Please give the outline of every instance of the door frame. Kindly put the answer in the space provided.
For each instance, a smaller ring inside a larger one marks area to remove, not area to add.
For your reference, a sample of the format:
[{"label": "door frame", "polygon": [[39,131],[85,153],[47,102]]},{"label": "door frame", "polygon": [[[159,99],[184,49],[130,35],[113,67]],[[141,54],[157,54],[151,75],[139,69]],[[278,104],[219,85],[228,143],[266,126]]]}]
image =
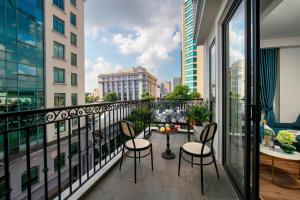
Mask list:
[{"label": "door frame", "polygon": [[[245,133],[243,141],[245,146],[244,151],[244,179],[243,186],[239,187],[238,183],[234,177],[235,176],[229,167],[226,166],[226,128],[227,124],[226,113],[227,78],[226,69],[227,53],[226,49],[227,45],[226,31],[226,27],[234,14],[243,0],[235,0],[232,4],[227,14],[222,23],[222,100],[222,113],[223,117],[222,126],[222,163],[224,166],[225,171],[237,194],[240,199],[259,199],[259,129],[260,123],[259,92],[259,79],[260,81],[259,66],[260,31],[259,27],[260,23],[259,14],[260,16],[259,7],[259,0],[244,0],[245,8],[244,14],[245,24]],[[253,88],[250,87],[252,83]]]},{"label": "door frame", "polygon": [[[225,171],[238,196],[240,199],[244,199],[244,191],[241,190],[235,178],[234,179],[235,176],[231,169],[226,165],[226,159],[227,146],[226,142],[227,142],[226,136],[227,118],[227,107],[226,103],[227,91],[227,67],[226,69],[227,61],[227,53],[226,48],[228,45],[227,46],[226,28],[230,20],[236,12],[238,8],[242,1],[243,0],[235,0],[232,4],[224,19],[222,23],[222,116],[223,114],[222,121],[222,136],[223,134],[222,140],[223,148],[222,146],[223,153],[222,160],[224,168]],[[244,184],[244,189],[245,187],[244,181]]]}]

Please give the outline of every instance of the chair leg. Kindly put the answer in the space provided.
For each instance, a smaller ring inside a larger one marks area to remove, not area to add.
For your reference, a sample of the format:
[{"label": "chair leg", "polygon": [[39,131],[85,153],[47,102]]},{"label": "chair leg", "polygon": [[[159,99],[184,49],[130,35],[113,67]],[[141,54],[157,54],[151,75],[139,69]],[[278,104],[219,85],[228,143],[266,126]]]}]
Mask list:
[{"label": "chair leg", "polygon": [[178,171],[178,176],[180,176],[180,172],[181,162],[182,150],[180,146],[179,158]]},{"label": "chair leg", "polygon": [[121,172],[122,163],[124,151],[124,147],[123,145],[121,158],[119,169]]},{"label": "chair leg", "polygon": [[137,163],[136,162],[137,158],[136,151],[134,151],[134,179],[136,184],[136,169],[137,171],[136,167],[137,169]]},{"label": "chair leg", "polygon": [[151,162],[152,172],[153,170],[153,156],[152,143],[150,147],[151,153]]},{"label": "chair leg", "polygon": [[139,164],[140,162],[140,150],[139,152]]},{"label": "chair leg", "polygon": [[191,166],[193,169],[193,156],[191,156]]},{"label": "chair leg", "polygon": [[200,157],[200,161],[201,175],[201,192],[203,196],[203,159],[204,158]]},{"label": "chair leg", "polygon": [[216,171],[218,179],[219,179],[219,175],[217,166],[215,157],[213,151],[212,154],[214,164]]}]

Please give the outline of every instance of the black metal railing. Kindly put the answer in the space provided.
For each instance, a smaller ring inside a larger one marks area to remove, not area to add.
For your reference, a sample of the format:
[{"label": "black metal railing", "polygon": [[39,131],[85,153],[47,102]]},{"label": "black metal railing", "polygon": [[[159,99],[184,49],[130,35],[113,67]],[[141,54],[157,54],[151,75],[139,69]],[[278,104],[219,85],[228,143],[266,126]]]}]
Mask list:
[{"label": "black metal railing", "polygon": [[[95,175],[116,157],[121,152],[122,140],[118,124],[121,119],[127,119],[133,123],[136,132],[143,133],[142,137],[147,137],[151,134],[150,124],[155,123],[169,123],[185,125],[189,131],[189,124],[185,114],[191,107],[201,103],[202,99],[192,100],[160,100],[151,101],[147,100],[138,100],[84,105],[67,107],[0,114],[0,168],[3,175],[0,176],[0,199],[66,199],[70,197]],[[13,139],[17,134],[19,137],[19,143],[18,152],[10,147]],[[170,114],[163,120],[157,116],[166,114]],[[35,140],[41,141],[36,144]]]},{"label": "black metal railing", "polygon": [[[136,128],[140,133],[143,129],[146,136],[145,118],[149,113],[150,101],[137,100],[135,101],[128,101],[85,105],[60,108],[8,113],[0,115],[0,135],[3,141],[3,146],[1,162],[1,166],[4,173],[0,194],[4,195],[0,199],[52,199],[56,197],[59,199],[65,199],[69,197],[115,157],[121,150],[122,143],[118,123],[122,119],[130,119]],[[10,146],[12,135],[22,135],[19,144],[24,143],[25,147],[17,153],[11,151]],[[32,145],[32,135],[42,135],[42,145]],[[20,169],[25,170],[22,176]],[[20,176],[25,177],[21,180]]]}]

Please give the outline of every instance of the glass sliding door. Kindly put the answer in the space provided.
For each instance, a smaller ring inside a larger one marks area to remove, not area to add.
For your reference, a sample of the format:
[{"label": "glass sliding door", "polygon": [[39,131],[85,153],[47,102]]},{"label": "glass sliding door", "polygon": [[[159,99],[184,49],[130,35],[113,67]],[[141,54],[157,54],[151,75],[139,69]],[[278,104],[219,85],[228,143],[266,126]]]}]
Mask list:
[{"label": "glass sliding door", "polygon": [[209,53],[209,93],[210,109],[212,113],[212,115],[210,121],[215,122],[216,120],[216,98],[216,54],[215,41],[214,39],[211,45],[210,44]]},{"label": "glass sliding door", "polygon": [[259,123],[260,119],[259,96],[259,12],[258,0],[236,0],[233,3],[222,25],[223,31],[223,125],[223,159],[224,167],[240,198],[243,199],[258,199],[258,191],[259,179],[258,175],[259,169]]},{"label": "glass sliding door", "polygon": [[247,88],[245,84],[246,82],[246,76],[245,57],[246,59],[245,48],[245,5],[245,1],[236,1],[229,12],[229,13],[223,24],[223,39],[224,73],[223,82],[224,86],[223,91],[223,107],[224,111],[223,115],[224,120],[223,124],[225,149],[224,150],[225,156],[224,163],[225,167],[241,196],[244,196],[245,178],[245,153],[246,149],[245,144],[246,126],[246,106],[245,104]]}]

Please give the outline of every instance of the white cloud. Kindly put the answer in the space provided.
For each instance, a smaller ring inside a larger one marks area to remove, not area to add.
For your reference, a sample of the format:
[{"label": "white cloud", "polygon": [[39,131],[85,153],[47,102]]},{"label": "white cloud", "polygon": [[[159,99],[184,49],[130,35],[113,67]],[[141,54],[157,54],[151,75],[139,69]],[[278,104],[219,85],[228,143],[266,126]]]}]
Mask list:
[{"label": "white cloud", "polygon": [[104,43],[110,42],[109,41],[109,39],[108,38],[104,36],[104,37],[101,38],[101,42]]},{"label": "white cloud", "polygon": [[175,50],[180,48],[181,36],[181,1],[167,0],[163,1],[159,0],[144,1],[138,0],[125,0],[127,1],[113,0],[108,1],[100,0],[89,0],[86,4],[86,20],[86,34],[95,38],[105,32],[107,34],[111,28],[115,28],[111,40],[117,47],[120,53],[125,55],[134,56],[137,62],[131,65],[142,65],[153,73],[158,71],[161,65],[170,63],[173,59],[170,54]]},{"label": "white cloud", "polygon": [[[127,35],[120,33],[114,35],[112,40],[114,44],[116,44],[121,54],[136,55],[136,61],[138,65],[142,65],[150,70],[158,70],[159,66],[167,63],[171,61],[170,53],[175,50],[179,48],[181,40],[181,34],[179,30],[180,24],[180,17],[175,17],[176,20],[174,20],[168,16],[169,14],[167,10],[163,9],[158,10],[156,15],[152,17],[151,23],[146,27],[133,27],[134,34],[129,34]],[[168,11],[170,12],[173,10]]]},{"label": "white cloud", "polygon": [[[96,38],[97,38],[99,34],[99,30],[100,30],[98,26],[92,25],[85,25],[85,34],[86,36],[90,36],[95,39]],[[87,24],[89,24],[88,21]]]},{"label": "white cloud", "polygon": [[91,91],[96,88],[98,88],[98,75],[104,73],[114,72],[117,70],[123,69],[124,67],[120,65],[113,65],[102,57],[98,57],[96,60],[96,62],[92,62],[91,60],[87,59],[85,61],[85,81],[86,79],[85,87],[85,91]]}]

